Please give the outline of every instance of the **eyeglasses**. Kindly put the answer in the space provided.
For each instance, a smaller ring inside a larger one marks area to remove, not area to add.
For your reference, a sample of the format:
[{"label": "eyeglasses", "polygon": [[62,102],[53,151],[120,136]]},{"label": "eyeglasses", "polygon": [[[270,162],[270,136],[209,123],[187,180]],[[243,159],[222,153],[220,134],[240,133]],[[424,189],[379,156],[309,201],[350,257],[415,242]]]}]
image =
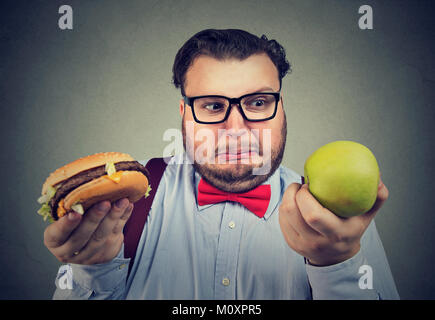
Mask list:
[{"label": "eyeglasses", "polygon": [[275,117],[280,96],[280,92],[273,92],[261,93],[262,92],[244,95],[238,98],[229,98],[224,96],[214,95],[199,96],[191,97],[183,96],[185,104],[191,107],[194,119],[196,122],[204,124],[210,124],[221,123],[227,120],[232,106],[236,104],[238,107],[241,114],[245,120],[257,122],[269,120]]}]

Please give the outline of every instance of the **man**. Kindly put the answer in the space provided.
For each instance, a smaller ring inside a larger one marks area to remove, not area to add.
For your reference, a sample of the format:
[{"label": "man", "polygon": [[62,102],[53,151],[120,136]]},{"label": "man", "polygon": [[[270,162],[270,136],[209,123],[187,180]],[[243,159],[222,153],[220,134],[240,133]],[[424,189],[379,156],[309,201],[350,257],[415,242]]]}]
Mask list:
[{"label": "man", "polygon": [[[275,41],[240,30],[203,30],[187,41],[177,54],[173,68],[174,85],[182,90],[179,109],[182,120],[185,154],[175,156],[164,172],[138,246],[135,260],[127,280],[129,259],[124,259],[122,230],[134,207],[124,198],[113,204],[105,201],[88,210],[83,217],[73,212],[47,227],[45,234],[45,245],[59,260],[72,265],[73,289],[57,289],[53,298],[114,299],[397,299],[398,295],[373,218],[388,196],[388,189],[380,182],[377,200],[373,209],[363,215],[346,219],[339,218],[319,204],[295,172],[280,165],[286,143],[286,118],[281,89],[282,79],[290,68],[283,48]],[[190,133],[205,130],[213,136],[211,151],[203,149],[203,142]],[[220,194],[229,201],[211,201],[210,194]],[[239,198],[254,194],[253,207]],[[374,280],[361,281],[365,269]]]}]

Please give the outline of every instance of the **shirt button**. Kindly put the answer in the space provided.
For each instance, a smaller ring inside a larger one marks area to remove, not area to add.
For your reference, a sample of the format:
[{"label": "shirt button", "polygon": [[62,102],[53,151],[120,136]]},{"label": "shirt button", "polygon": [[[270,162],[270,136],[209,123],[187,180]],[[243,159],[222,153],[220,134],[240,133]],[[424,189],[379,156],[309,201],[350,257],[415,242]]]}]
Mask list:
[{"label": "shirt button", "polygon": [[119,270],[121,270],[126,267],[126,264],[122,264],[119,266]]},{"label": "shirt button", "polygon": [[224,286],[228,286],[230,284],[230,280],[229,279],[225,277],[224,279],[223,277],[222,283]]},{"label": "shirt button", "polygon": [[235,227],[235,222],[234,221],[230,221],[228,226],[230,227],[228,228],[234,229]]}]

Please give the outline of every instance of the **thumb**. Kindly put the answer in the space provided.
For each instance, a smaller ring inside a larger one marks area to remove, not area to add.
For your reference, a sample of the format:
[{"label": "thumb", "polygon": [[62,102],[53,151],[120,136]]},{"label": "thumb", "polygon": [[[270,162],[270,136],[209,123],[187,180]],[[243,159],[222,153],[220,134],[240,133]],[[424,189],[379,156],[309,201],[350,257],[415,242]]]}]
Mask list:
[{"label": "thumb", "polygon": [[301,186],[301,184],[297,183],[293,183],[288,186],[283,195],[281,205],[282,211],[287,212],[294,209],[297,207],[295,197],[296,197],[296,193],[300,190]]},{"label": "thumb", "polygon": [[72,211],[66,215],[62,217],[58,220],[49,225],[46,229],[44,233],[44,242],[46,246],[50,248],[57,247],[63,244],[69,237],[72,232],[76,229],[79,224],[81,220],[82,215],[76,212]]},{"label": "thumb", "polygon": [[362,215],[370,219],[372,219],[387,200],[389,196],[389,191],[382,181],[381,178],[378,187],[378,191],[376,200],[374,204],[370,210],[366,213]]}]

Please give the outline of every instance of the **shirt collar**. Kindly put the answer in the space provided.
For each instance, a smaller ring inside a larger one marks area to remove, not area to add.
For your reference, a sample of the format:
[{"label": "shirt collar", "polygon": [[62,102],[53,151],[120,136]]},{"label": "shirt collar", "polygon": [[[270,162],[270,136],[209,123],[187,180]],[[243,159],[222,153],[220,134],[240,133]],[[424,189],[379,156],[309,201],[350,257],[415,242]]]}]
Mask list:
[{"label": "shirt collar", "polygon": [[[262,219],[267,220],[275,209],[279,202],[281,193],[280,173],[280,167],[261,185],[271,184],[271,196],[270,200],[269,205],[265,214]],[[197,199],[198,187],[201,177],[199,173],[194,169],[194,184],[195,188],[194,188],[196,203],[199,212],[200,212],[216,204],[199,205]]]}]

